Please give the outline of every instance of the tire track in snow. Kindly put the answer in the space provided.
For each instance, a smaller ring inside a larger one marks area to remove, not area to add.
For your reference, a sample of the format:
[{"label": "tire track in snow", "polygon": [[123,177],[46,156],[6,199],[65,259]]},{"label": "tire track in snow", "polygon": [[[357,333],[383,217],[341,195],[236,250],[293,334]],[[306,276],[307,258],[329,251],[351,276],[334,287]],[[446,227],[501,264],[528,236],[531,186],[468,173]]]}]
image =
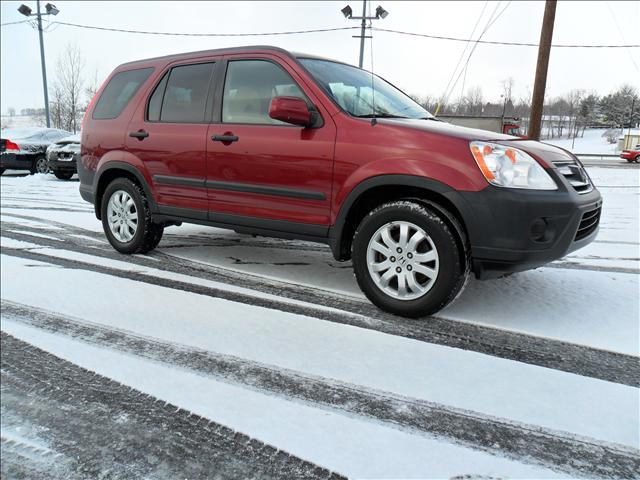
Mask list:
[{"label": "tire track in snow", "polygon": [[[339,475],[233,430],[68,362],[2,332],[1,337],[2,373],[2,415],[12,415],[39,426],[42,435],[69,463],[65,477],[94,478],[152,478],[164,479],[185,478],[210,478],[215,471],[215,478],[273,479],[280,478],[339,479]],[[28,460],[25,470],[38,471],[37,465],[29,465]]]},{"label": "tire track in snow", "polygon": [[59,335],[63,335],[96,346],[109,348],[235,384],[239,384],[280,396],[305,402],[315,407],[329,408],[387,423],[394,427],[444,438],[457,444],[526,463],[538,465],[574,476],[586,475],[610,478],[628,478],[640,472],[640,451],[625,446],[602,442],[594,439],[495,417],[342,382],[213,352],[202,349],[143,336],[127,331],[64,316],[24,305],[2,301],[3,318]]},{"label": "tire track in snow", "polygon": [[[140,257],[123,256],[107,247],[103,249],[86,247],[77,243],[78,239],[72,237],[66,242],[74,242],[71,250],[103,258],[129,262],[136,265],[173,272],[229,284],[283,297],[283,301],[174,280],[73,260],[55,257],[33,251],[6,247],[1,250],[5,254],[50,263],[69,268],[77,268],[208,296],[312,317],[412,339],[476,352],[637,387],[640,387],[640,364],[636,357],[557,340],[437,317],[429,317],[422,320],[410,320],[388,314],[367,303],[301,286],[266,280],[261,277],[252,278],[242,273],[236,274],[229,270],[189,265],[184,262],[161,256],[162,262]],[[2,236],[51,248],[61,248],[60,243],[3,230]],[[286,299],[308,302],[308,306],[287,302]],[[315,308],[314,304],[331,308]]]},{"label": "tire track in snow", "polygon": [[[325,252],[329,254],[328,247],[310,244],[299,245],[292,242],[280,243],[267,237],[251,238],[226,238],[222,235],[211,235],[210,237],[173,234],[164,238],[161,243],[163,249],[198,247],[206,246],[215,247],[244,247],[285,250],[308,252]],[[549,268],[573,270],[583,270],[601,272],[636,274],[640,274],[640,270],[635,268],[581,264],[558,260],[543,266]],[[104,235],[96,232],[91,231],[56,221],[7,212],[8,215],[18,218],[46,223],[69,231],[73,231],[79,234],[90,232],[92,236],[104,239]],[[636,245],[632,242],[621,242],[601,241],[597,240],[593,243],[618,243]],[[180,258],[169,255],[165,254],[167,257]]]}]

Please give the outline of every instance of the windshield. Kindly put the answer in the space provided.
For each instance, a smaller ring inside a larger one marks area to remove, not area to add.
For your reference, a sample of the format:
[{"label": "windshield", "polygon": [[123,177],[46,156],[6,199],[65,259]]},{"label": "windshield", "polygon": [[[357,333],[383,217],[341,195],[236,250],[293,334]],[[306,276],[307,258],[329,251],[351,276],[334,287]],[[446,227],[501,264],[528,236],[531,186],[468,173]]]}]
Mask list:
[{"label": "windshield", "polygon": [[377,117],[422,119],[433,118],[431,114],[408,96],[382,79],[364,70],[344,64],[325,60],[303,58],[298,59],[326,92],[346,111],[353,116],[365,118]]}]

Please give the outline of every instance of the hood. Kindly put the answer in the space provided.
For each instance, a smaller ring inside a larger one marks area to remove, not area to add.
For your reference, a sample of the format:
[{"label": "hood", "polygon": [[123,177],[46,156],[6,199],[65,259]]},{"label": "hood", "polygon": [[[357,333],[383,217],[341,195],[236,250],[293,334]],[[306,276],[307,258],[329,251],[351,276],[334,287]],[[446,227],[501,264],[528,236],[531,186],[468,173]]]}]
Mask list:
[{"label": "hood", "polygon": [[471,128],[454,125],[440,120],[408,119],[397,119],[381,118],[377,121],[382,124],[386,124],[419,130],[435,134],[443,135],[470,141],[476,140],[489,141],[517,140],[519,137],[512,136],[490,131]]},{"label": "hood", "polygon": [[80,144],[81,142],[81,134],[79,133],[77,134],[71,135],[55,142],[55,145],[61,145],[59,146],[70,144]]},{"label": "hood", "polygon": [[491,141],[521,149],[550,164],[576,163],[575,158],[570,152],[554,145],[524,138],[495,132],[453,125],[443,121],[412,119],[378,119],[379,123],[399,126],[424,131],[429,133],[443,135],[469,141]]}]

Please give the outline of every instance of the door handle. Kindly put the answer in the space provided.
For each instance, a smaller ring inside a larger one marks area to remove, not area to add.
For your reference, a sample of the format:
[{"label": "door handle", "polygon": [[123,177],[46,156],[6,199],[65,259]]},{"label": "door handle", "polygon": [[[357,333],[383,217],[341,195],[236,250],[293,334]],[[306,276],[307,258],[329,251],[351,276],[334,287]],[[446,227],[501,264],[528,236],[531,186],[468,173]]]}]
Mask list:
[{"label": "door handle", "polygon": [[149,137],[149,133],[146,131],[142,129],[140,129],[140,130],[132,132],[129,133],[129,136],[134,138],[138,138],[138,140],[142,140],[145,138]]},{"label": "door handle", "polygon": [[235,142],[239,140],[239,137],[236,135],[229,134],[226,134],[222,135],[214,135],[211,137],[213,141],[219,141],[225,143],[230,143]]}]

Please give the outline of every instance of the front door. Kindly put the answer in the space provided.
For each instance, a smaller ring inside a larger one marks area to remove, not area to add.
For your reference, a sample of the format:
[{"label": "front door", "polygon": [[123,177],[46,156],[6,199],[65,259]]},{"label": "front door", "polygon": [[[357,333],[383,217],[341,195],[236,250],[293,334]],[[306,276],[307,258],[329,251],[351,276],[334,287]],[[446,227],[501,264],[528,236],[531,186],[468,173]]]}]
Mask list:
[{"label": "front door", "polygon": [[141,106],[128,127],[126,143],[128,151],[140,159],[150,176],[157,204],[166,212],[193,218],[207,218],[208,203],[205,185],[206,175],[206,157],[209,105],[212,94],[210,90],[215,63],[211,60],[183,65],[174,65],[168,68],[146,102]]},{"label": "front door", "polygon": [[301,88],[294,71],[287,65],[267,56],[247,58],[232,55],[227,57],[225,78],[217,113],[219,122],[210,124],[207,143],[207,182],[210,216],[212,220],[230,221],[228,215],[266,219],[264,225],[269,228],[268,219],[325,226],[330,225],[330,206],[334,148],[336,128],[329,115],[323,115],[323,124],[316,128],[304,128],[271,119],[268,114],[271,99],[276,96],[293,96],[303,98],[312,106],[312,97]]}]

